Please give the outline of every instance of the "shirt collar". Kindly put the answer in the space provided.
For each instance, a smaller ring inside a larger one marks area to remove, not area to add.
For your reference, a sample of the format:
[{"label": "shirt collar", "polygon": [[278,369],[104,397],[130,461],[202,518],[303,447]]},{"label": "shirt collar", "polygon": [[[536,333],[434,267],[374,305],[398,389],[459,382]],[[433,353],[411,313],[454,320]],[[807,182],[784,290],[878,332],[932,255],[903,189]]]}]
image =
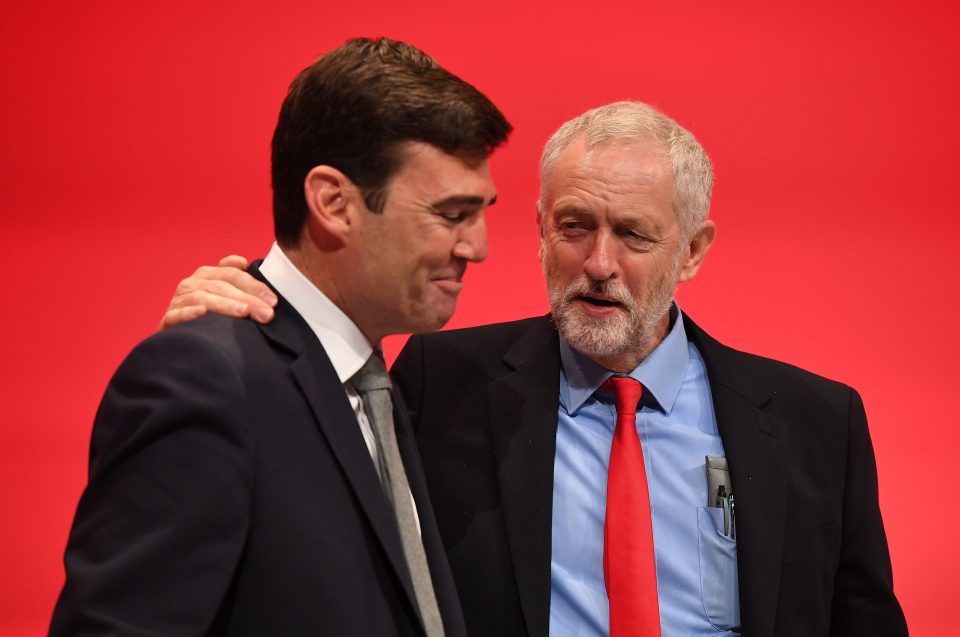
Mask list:
[{"label": "shirt collar", "polygon": [[[669,414],[679,394],[689,361],[689,351],[681,312],[675,302],[669,310],[673,325],[664,340],[628,375],[643,384],[645,391],[651,395],[664,413]],[[613,373],[571,347],[561,335],[560,348],[562,367],[562,380],[560,388],[560,400],[568,414],[573,415]]]},{"label": "shirt collar", "polygon": [[301,316],[316,335],[327,354],[341,382],[345,383],[360,369],[372,353],[372,347],[355,323],[311,282],[290,260],[275,242],[259,269],[264,276]]}]

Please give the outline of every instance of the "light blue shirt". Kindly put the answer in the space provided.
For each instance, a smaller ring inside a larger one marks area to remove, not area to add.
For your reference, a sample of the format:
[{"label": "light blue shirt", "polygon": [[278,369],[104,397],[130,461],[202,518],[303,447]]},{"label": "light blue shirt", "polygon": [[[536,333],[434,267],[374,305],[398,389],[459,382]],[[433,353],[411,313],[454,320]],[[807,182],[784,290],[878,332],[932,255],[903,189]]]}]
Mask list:
[{"label": "light blue shirt", "polygon": [[[672,328],[660,345],[629,374],[645,386],[636,423],[642,446],[650,496],[662,633],[664,637],[732,636],[740,634],[735,541],[723,534],[722,509],[708,507],[705,455],[723,456],[705,366],[697,349],[687,339],[678,308],[670,312],[676,315]],[[598,387],[613,374],[574,350],[561,338],[561,373],[553,499],[550,634],[555,637],[601,637],[609,634],[608,602],[603,577],[603,531],[605,515],[607,471],[616,415],[612,394]]]}]

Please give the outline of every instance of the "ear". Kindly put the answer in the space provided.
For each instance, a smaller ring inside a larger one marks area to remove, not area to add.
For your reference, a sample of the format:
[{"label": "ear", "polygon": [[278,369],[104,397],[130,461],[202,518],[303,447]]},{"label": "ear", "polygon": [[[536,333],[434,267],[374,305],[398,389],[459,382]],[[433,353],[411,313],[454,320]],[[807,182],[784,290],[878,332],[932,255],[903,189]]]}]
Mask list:
[{"label": "ear", "polygon": [[682,264],[679,276],[679,281],[684,282],[692,280],[698,272],[715,238],[716,230],[716,226],[714,222],[708,219],[703,222],[700,227],[691,239],[688,246],[688,253]]},{"label": "ear", "polygon": [[538,257],[542,263],[544,260],[545,256],[544,218],[543,208],[541,199],[536,202],[537,213],[536,218],[537,226],[540,239]]},{"label": "ear", "polygon": [[305,230],[313,243],[322,251],[331,251],[341,248],[347,243],[352,227],[355,223],[354,212],[354,201],[360,192],[347,176],[335,168],[322,164],[311,169],[304,180],[304,192],[308,213]]}]

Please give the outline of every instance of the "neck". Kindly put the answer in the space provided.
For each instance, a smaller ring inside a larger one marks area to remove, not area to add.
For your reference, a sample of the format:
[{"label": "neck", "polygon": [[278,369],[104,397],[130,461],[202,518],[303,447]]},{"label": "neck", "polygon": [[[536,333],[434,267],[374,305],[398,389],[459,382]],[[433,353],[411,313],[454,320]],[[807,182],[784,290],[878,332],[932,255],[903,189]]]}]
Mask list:
[{"label": "neck", "polygon": [[343,294],[330,262],[322,255],[302,246],[284,247],[283,252],[298,270],[354,323],[374,349],[380,348],[382,339],[385,334],[378,333],[363,321],[362,313],[354,312],[349,303],[348,298]]}]

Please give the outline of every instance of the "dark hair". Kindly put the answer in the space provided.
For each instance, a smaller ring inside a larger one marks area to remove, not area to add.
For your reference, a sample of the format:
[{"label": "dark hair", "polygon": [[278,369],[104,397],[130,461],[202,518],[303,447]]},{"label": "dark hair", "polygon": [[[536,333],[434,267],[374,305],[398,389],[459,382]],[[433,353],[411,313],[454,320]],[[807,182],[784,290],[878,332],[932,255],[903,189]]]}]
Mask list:
[{"label": "dark hair", "polygon": [[492,102],[472,86],[440,67],[432,58],[411,45],[385,38],[376,39],[356,38],[324,55],[294,79],[282,106],[272,142],[272,177],[275,235],[281,246],[297,244],[307,215],[303,186],[307,174],[314,166],[329,165],[345,173],[361,190],[367,207],[376,212],[382,212],[388,180],[402,165],[401,143],[408,141],[424,142],[451,154],[485,158],[506,139],[513,128]]}]

